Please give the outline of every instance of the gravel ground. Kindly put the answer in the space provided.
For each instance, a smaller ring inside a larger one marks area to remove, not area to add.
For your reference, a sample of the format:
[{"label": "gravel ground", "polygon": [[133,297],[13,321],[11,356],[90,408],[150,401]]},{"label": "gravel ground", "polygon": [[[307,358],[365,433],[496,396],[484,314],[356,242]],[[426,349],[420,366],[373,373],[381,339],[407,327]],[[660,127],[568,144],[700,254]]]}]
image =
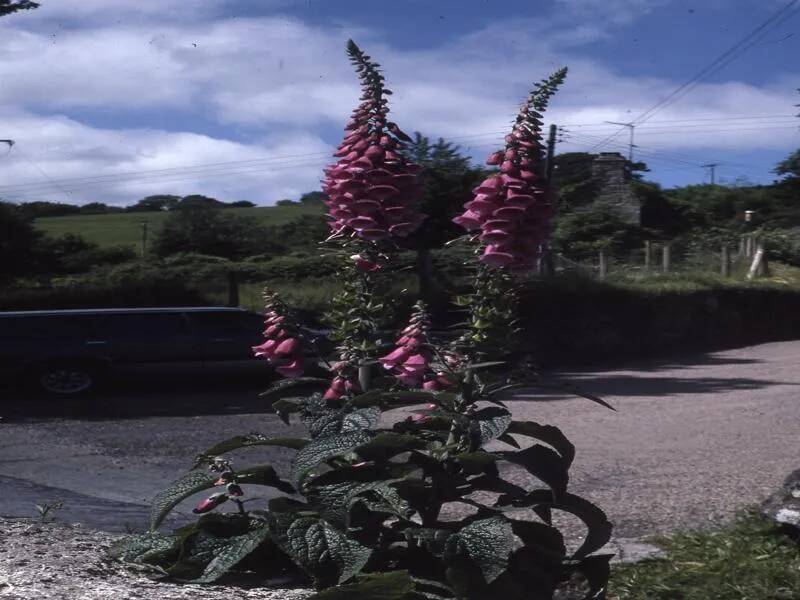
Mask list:
[{"label": "gravel ground", "polygon": [[[716,353],[679,361],[640,363],[624,370],[582,371],[564,374],[590,392],[600,395],[617,407],[615,413],[582,399],[520,394],[509,402],[517,417],[560,426],[579,450],[572,472],[571,490],[594,501],[609,514],[619,543],[659,533],[712,526],[729,519],[739,507],[764,500],[800,463],[800,404],[797,400],[797,387],[800,382],[800,342],[784,342]],[[251,431],[297,433],[252,401],[255,391],[238,391],[234,397],[213,389],[201,389],[191,396],[133,391],[121,392],[103,399],[107,409],[102,418],[40,416],[34,419],[21,418],[19,408],[5,412],[11,417],[0,427],[0,515],[14,517],[33,516],[33,503],[64,500],[64,507],[54,514],[57,519],[112,531],[143,528],[147,500],[167,483],[185,471],[194,453],[228,436]],[[283,450],[248,450],[244,464],[265,460],[280,469],[287,467],[291,454]],[[53,572],[49,556],[17,554],[32,560],[27,576],[37,569]],[[4,537],[26,538],[8,521],[0,523]],[[74,588],[46,598],[93,598]],[[182,598],[186,596],[121,595],[114,592],[119,598]],[[206,412],[209,406],[240,414],[190,414]],[[104,535],[76,529],[79,540]],[[23,583],[9,580],[13,586],[24,589]],[[569,526],[570,538],[580,532]]]},{"label": "gravel ground", "polygon": [[228,582],[224,585],[165,584],[153,581],[123,565],[106,561],[104,555],[115,536],[77,526],[0,519],[3,536],[0,548],[0,597],[4,600],[118,600],[227,600],[234,597],[245,600],[301,600],[311,594],[307,590],[251,588],[239,582]]}]

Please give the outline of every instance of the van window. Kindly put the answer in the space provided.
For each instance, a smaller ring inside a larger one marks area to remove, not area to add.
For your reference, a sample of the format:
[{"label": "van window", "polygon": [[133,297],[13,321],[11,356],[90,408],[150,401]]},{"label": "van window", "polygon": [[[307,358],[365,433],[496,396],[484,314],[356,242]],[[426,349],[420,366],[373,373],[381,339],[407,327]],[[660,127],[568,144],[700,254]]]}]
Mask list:
[{"label": "van window", "polygon": [[258,335],[263,329],[263,316],[244,312],[198,312],[187,314],[190,320],[201,335],[206,336],[248,334]]},{"label": "van window", "polygon": [[93,335],[97,322],[97,317],[93,315],[44,315],[40,316],[12,317],[0,318],[0,338],[9,339],[35,339],[78,337],[84,338]]},{"label": "van window", "polygon": [[134,313],[130,314],[119,314],[109,315],[102,324],[101,335],[113,338],[146,338],[161,339],[183,335],[188,335],[190,331],[188,324],[183,315],[179,313]]}]

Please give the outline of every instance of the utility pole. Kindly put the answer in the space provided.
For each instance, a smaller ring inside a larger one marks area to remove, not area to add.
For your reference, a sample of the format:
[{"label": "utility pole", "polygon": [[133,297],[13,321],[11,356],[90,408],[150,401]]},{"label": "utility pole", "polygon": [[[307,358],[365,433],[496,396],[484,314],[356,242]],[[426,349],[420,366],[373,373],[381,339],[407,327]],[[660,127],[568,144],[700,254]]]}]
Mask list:
[{"label": "utility pole", "polygon": [[545,171],[546,179],[548,185],[552,186],[552,178],[554,167],[554,159],[556,140],[558,128],[555,124],[551,124],[549,128],[549,133],[547,143],[547,151]]},{"label": "utility pole", "polygon": [[707,168],[710,170],[710,177],[711,185],[715,185],[715,168],[721,164],[719,163],[709,163],[707,164],[701,165],[702,167]]},{"label": "utility pole", "polygon": [[613,122],[609,121],[605,121],[606,123],[623,126],[628,128],[630,133],[629,144],[629,149],[628,158],[629,162],[633,163],[633,148],[635,147],[634,142],[634,136],[635,124],[631,122],[632,123]]},{"label": "utility pole", "polygon": [[148,222],[144,219],[141,223],[142,230],[141,237],[141,256],[145,257],[147,249],[148,226]]}]

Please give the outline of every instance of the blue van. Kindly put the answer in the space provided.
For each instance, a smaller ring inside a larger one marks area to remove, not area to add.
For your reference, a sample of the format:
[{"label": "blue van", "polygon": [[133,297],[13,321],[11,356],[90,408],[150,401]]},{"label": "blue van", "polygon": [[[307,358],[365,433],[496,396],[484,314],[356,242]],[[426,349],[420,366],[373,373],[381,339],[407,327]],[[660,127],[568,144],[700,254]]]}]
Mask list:
[{"label": "blue van", "polygon": [[172,308],[98,309],[0,312],[0,374],[6,383],[22,381],[50,394],[69,395],[85,393],[93,389],[116,369],[125,365],[153,363],[199,363],[254,360],[250,347],[262,342],[263,316],[238,308],[207,307]]}]

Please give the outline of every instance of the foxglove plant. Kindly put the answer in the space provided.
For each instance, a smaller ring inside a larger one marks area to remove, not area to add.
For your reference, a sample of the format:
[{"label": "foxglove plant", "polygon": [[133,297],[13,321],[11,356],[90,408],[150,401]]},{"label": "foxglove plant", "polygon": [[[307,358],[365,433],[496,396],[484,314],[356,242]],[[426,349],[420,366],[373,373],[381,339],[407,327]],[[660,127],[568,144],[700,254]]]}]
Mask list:
[{"label": "foxglove plant", "polygon": [[[556,589],[580,574],[586,598],[603,598],[610,556],[595,554],[610,538],[611,527],[601,509],[568,492],[569,471],[575,449],[558,428],[515,419],[500,396],[509,389],[531,385],[486,374],[498,361],[482,361],[476,340],[468,339],[464,350],[436,344],[424,306],[418,303],[406,327],[380,358],[377,320],[384,306],[373,294],[372,279],[389,265],[376,243],[394,234],[386,216],[388,194],[374,195],[369,227],[362,227],[356,213],[333,215],[334,231],[352,279],[334,306],[332,336],[338,343],[338,361],[331,366],[330,378],[299,378],[278,383],[262,396],[277,397],[272,407],[285,423],[298,416],[309,432],[305,438],[271,437],[256,433],[227,439],[197,456],[194,469],[157,495],[152,505],[151,532],[129,539],[114,551],[119,558],[151,566],[159,577],[212,583],[234,568],[256,570],[268,580],[293,569],[318,589],[315,600],[449,600],[552,600]],[[493,317],[489,309],[512,284],[505,278],[501,287],[477,279],[479,301],[469,300],[471,333],[504,327],[513,316],[513,306]],[[290,471],[281,477],[270,464],[235,470],[228,453],[253,446],[281,447],[296,451]],[[183,500],[210,489],[213,493],[197,505],[198,521],[169,534],[157,530],[169,512]],[[583,522],[588,532],[578,549],[568,552],[563,536],[551,519],[553,511],[567,511]],[[349,164],[380,156],[361,143],[371,135],[371,125],[345,144]],[[363,79],[382,90],[376,66],[352,44],[347,48]],[[368,95],[356,113],[355,132],[366,114],[386,117],[382,96]],[[272,497],[258,508],[246,509],[253,485],[266,486],[289,495]],[[520,255],[523,242],[516,239],[502,247],[514,258],[501,266],[517,269],[531,263]],[[531,223],[513,224],[517,211],[505,217],[504,231],[516,235]],[[268,310],[269,327],[285,328],[282,310]],[[307,396],[291,396],[298,385],[318,385],[320,392]],[[350,211],[363,196],[337,201]],[[502,202],[527,189],[507,187]],[[374,365],[381,364],[385,376],[367,376]],[[500,266],[499,261],[483,259],[485,269]],[[217,512],[230,502],[237,506],[235,512]],[[495,252],[487,240],[482,256]],[[500,338],[501,330],[479,342]],[[533,521],[519,511],[534,511]],[[514,177],[528,185],[520,170]],[[272,344],[262,352],[275,356]]]},{"label": "foxglove plant", "polygon": [[520,109],[511,133],[505,136],[506,150],[495,152],[488,157],[486,164],[499,167],[500,172],[485,179],[475,190],[475,197],[465,205],[465,212],[453,220],[469,231],[478,231],[482,249],[480,260],[491,267],[499,267],[518,272],[531,271],[538,263],[542,245],[549,230],[549,221],[553,213],[553,204],[545,178],[542,145],[542,113],[547,107],[550,98],[563,82],[567,72],[565,67],[538,84]]},{"label": "foxglove plant", "polygon": [[406,159],[403,150],[404,144],[412,140],[394,123],[388,120],[389,109],[386,97],[392,93],[385,86],[385,80],[378,65],[351,40],[346,50],[360,78],[362,87],[361,103],[354,111],[346,128],[347,134],[335,153],[339,160],[325,170],[326,178],[323,184],[331,227],[335,235],[354,235],[363,240],[374,241],[406,236],[417,228],[424,218],[418,210],[422,190],[416,175],[421,168]]},{"label": "foxglove plant", "polygon": [[287,378],[298,378],[304,373],[303,345],[298,326],[289,317],[287,308],[276,294],[266,289],[264,293],[265,307],[265,329],[263,333],[265,341],[261,344],[252,348],[256,357],[262,358],[275,368],[278,373]]}]

